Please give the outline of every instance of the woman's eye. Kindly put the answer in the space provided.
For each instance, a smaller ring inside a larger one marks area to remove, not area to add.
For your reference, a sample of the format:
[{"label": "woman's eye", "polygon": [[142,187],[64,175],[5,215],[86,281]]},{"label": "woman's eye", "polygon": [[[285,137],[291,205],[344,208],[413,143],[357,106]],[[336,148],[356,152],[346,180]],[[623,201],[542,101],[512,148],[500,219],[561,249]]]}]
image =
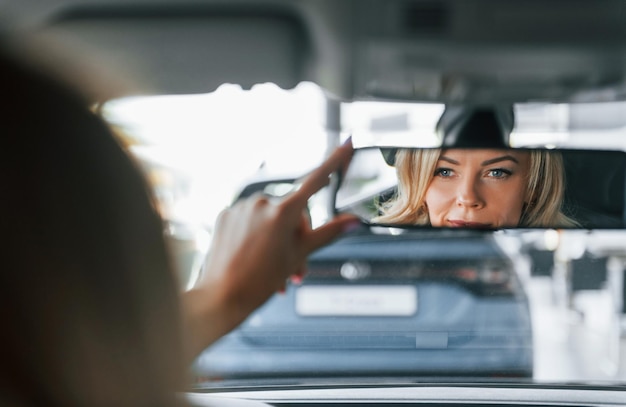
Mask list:
[{"label": "woman's eye", "polygon": [[512,174],[512,172],[508,170],[504,169],[492,169],[488,171],[488,175],[489,177],[500,178],[504,178]]},{"label": "woman's eye", "polygon": [[452,176],[453,172],[451,169],[447,168],[437,168],[435,172],[435,176],[445,177],[449,177]]}]

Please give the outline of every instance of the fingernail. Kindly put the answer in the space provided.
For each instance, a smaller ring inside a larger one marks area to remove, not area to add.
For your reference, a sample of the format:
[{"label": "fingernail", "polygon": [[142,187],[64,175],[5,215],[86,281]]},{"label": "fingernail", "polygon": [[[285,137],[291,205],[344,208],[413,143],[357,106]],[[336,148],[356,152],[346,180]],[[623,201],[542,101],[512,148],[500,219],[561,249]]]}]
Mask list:
[{"label": "fingernail", "polygon": [[292,275],[290,279],[293,284],[300,285],[302,282],[302,276],[298,275]]},{"label": "fingernail", "polygon": [[352,136],[350,136],[343,142],[342,146],[343,144],[344,146],[352,143]]}]

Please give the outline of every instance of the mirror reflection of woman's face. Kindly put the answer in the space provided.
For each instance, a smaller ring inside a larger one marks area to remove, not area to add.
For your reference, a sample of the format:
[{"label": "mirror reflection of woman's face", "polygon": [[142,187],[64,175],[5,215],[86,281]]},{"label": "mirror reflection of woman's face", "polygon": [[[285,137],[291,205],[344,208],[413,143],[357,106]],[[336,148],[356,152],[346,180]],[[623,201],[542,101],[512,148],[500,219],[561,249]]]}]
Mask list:
[{"label": "mirror reflection of woman's face", "polygon": [[524,204],[530,166],[530,158],[527,152],[489,149],[469,150],[452,149],[442,151],[436,166],[434,176],[426,192],[425,200],[432,227],[459,227],[492,228],[518,226]]}]

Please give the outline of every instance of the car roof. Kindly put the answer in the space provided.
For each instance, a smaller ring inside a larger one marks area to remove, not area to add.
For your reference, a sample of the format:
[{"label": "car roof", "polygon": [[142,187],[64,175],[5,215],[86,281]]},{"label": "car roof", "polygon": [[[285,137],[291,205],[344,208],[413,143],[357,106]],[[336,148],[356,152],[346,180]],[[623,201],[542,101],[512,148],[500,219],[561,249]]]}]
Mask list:
[{"label": "car roof", "polygon": [[620,0],[514,1],[480,0],[199,0],[189,3],[144,0],[114,1],[81,0],[6,0],[1,6],[6,31],[47,28],[95,48],[120,64],[143,71],[142,77],[154,93],[174,94],[210,92],[225,82],[241,84],[246,89],[257,83],[273,82],[284,88],[292,88],[302,81],[313,81],[341,100],[400,100],[451,103],[491,104],[536,101],[563,102],[621,100],[625,98],[626,28],[622,21],[624,2]]}]

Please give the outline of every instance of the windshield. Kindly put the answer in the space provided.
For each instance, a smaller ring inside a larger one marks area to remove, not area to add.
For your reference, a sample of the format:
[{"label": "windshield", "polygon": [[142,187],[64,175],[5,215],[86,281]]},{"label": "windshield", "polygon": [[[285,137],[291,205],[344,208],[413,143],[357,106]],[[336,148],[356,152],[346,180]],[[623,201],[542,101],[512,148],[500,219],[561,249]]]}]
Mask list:
[{"label": "windshield", "polygon": [[[624,278],[624,232],[521,230],[459,234],[401,233],[393,230],[355,233],[312,255],[303,281],[291,281],[285,293],[277,294],[238,328],[202,354],[191,368],[195,387],[218,387],[232,380],[272,380],[284,384],[300,378],[332,381],[339,377],[349,380],[435,381],[510,380],[550,382],[621,382],[626,381]],[[228,84],[206,95],[142,97],[116,100],[105,104],[102,113],[144,168],[157,196],[178,268],[182,290],[191,288],[198,278],[209,245],[217,214],[252,189],[280,196],[290,191],[297,179],[320,162],[329,149],[351,135],[356,146],[419,139],[420,147],[436,146],[435,127],[444,105],[369,102],[329,103],[318,87],[307,82],[288,92],[268,83],[248,91]],[[528,104],[515,106],[516,123],[511,139],[512,146],[568,147],[625,150],[626,103],[614,103],[601,106]],[[308,203],[313,225],[319,225],[328,218],[327,196],[322,193]]]}]

